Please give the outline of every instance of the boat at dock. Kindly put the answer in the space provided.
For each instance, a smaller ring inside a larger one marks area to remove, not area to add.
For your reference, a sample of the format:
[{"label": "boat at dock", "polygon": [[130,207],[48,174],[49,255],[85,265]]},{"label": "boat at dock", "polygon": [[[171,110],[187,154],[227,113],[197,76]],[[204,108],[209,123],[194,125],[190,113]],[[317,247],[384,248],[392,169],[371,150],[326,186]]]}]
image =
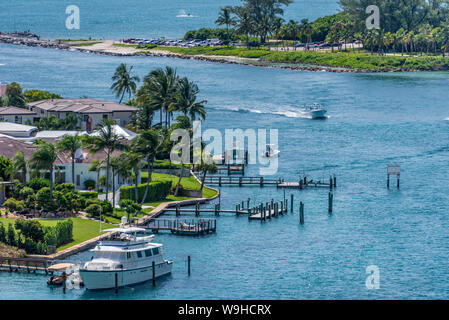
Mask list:
[{"label": "boat at dock", "polygon": [[315,103],[314,104],[306,105],[303,107],[302,111],[304,115],[305,116],[312,119],[322,119],[326,118],[326,114],[327,112],[322,105]]},{"label": "boat at dock", "polygon": [[87,290],[100,290],[109,289],[133,285],[151,280],[171,273],[173,261],[164,260],[163,253],[163,245],[151,242],[154,238],[154,235],[147,236],[144,228],[130,227],[128,228],[120,228],[109,230],[113,232],[112,239],[99,242],[97,246],[93,249],[94,255],[91,261],[86,262],[80,269],[79,273]]}]

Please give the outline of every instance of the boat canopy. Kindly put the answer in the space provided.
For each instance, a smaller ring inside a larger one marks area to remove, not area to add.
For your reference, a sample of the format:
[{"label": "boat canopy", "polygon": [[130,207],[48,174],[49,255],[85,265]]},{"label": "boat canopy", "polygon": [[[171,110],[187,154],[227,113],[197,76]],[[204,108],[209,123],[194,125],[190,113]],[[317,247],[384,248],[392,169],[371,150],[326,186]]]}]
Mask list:
[{"label": "boat canopy", "polygon": [[107,229],[108,232],[117,232],[131,234],[133,233],[146,232],[146,229],[142,228],[134,227],[130,227],[128,228],[121,228]]}]

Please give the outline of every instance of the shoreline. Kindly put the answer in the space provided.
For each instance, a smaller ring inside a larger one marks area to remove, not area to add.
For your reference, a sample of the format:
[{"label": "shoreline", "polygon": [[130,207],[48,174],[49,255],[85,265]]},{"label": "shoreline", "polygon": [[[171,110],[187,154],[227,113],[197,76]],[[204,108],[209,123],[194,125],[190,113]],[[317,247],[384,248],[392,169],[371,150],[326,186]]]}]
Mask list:
[{"label": "shoreline", "polygon": [[[33,47],[38,47],[50,49],[55,49],[109,56],[118,56],[125,57],[129,56],[136,57],[161,57],[182,59],[187,60],[191,59],[199,61],[203,61],[216,63],[240,65],[268,68],[273,68],[303,71],[321,72],[344,73],[381,73],[404,72],[424,72],[447,71],[449,70],[419,70],[403,68],[397,69],[392,68],[364,69],[357,68],[351,69],[346,67],[322,65],[315,65],[304,63],[268,62],[255,58],[244,58],[233,56],[189,55],[171,52],[158,49],[143,51],[143,49],[137,49],[132,46],[114,46],[116,40],[101,40],[69,41],[65,42],[46,39],[41,39],[36,36],[28,37],[9,34],[0,32],[0,43]],[[94,43],[89,46],[83,45],[83,43]],[[79,42],[74,44],[69,44],[72,42]],[[82,44],[78,47],[76,44]]]}]

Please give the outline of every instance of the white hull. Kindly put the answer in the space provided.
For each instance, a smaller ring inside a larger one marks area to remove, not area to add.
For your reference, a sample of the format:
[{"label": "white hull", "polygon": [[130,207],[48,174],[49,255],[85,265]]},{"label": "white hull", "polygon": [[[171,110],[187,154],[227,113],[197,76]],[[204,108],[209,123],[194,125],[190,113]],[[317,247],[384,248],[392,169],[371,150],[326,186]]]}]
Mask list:
[{"label": "white hull", "polygon": [[313,120],[314,119],[318,119],[327,117],[324,115],[328,112],[327,111],[323,109],[324,110],[316,110],[307,112]]},{"label": "white hull", "polygon": [[[80,269],[80,275],[87,290],[97,290],[112,289],[116,287],[116,273],[117,275],[117,286],[120,287],[129,286],[148,281],[153,279],[153,272],[151,264],[150,266],[127,270],[112,270],[108,271],[96,270],[88,271],[90,270]],[[172,261],[166,261],[163,263],[155,265],[155,274],[156,278],[172,273]]]}]

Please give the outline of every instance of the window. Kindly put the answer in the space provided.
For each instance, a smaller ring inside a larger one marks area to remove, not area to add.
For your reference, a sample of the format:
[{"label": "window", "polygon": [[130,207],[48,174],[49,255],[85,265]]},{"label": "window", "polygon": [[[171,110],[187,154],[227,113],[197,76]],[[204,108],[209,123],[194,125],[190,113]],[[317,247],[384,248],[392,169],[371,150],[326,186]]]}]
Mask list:
[{"label": "window", "polygon": [[103,119],[108,119],[108,115],[106,114],[104,114],[103,117]]},{"label": "window", "polygon": [[145,251],[145,256],[147,257],[152,256],[152,250],[150,249],[146,250]]},{"label": "window", "polygon": [[159,253],[159,248],[154,248],[152,249],[153,255],[158,255]]},{"label": "window", "polygon": [[131,259],[132,257],[132,253],[131,252],[127,252],[127,259]]},{"label": "window", "polygon": [[15,116],[15,123],[20,124],[22,124],[22,116]]},{"label": "window", "polygon": [[138,258],[142,258],[142,252],[141,251],[137,251],[136,253]]}]

